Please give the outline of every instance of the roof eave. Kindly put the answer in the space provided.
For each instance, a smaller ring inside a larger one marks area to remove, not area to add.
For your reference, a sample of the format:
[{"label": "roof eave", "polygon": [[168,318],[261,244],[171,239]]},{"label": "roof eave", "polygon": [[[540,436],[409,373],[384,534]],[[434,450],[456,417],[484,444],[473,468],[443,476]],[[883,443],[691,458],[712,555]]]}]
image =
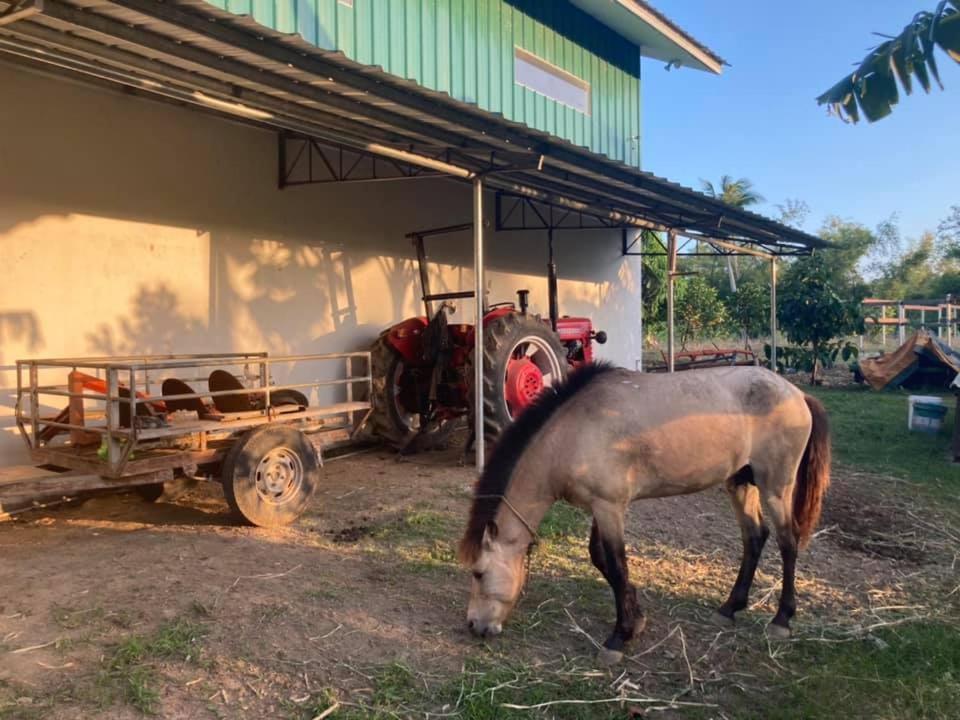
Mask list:
[{"label": "roof eave", "polygon": [[689,67],[719,75],[727,63],[722,58],[667,17],[642,0],[571,0],[572,3],[639,47],[642,56],[661,60],[672,65]]}]

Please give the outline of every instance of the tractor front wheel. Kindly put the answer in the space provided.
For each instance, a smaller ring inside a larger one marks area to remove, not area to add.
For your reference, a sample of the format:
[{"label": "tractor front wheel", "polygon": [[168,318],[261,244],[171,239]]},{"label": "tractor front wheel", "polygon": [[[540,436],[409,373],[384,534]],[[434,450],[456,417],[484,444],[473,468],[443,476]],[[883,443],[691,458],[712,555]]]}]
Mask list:
[{"label": "tractor front wheel", "polygon": [[[484,428],[486,443],[494,442],[519,413],[534,401],[543,390],[561,382],[567,377],[568,366],[564,348],[550,326],[536,316],[511,312],[492,321],[484,328],[483,344],[484,356]],[[469,398],[472,406],[474,395],[474,373],[471,367],[468,377],[470,388]]]}]

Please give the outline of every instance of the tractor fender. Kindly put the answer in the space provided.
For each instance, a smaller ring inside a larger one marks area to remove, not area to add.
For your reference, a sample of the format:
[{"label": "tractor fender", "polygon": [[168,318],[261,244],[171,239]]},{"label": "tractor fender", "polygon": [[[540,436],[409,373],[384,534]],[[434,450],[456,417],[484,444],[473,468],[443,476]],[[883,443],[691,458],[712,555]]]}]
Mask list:
[{"label": "tractor fender", "polygon": [[399,353],[408,364],[420,364],[423,341],[423,333],[428,324],[428,319],[424,317],[412,317],[390,327],[381,334],[387,344]]}]

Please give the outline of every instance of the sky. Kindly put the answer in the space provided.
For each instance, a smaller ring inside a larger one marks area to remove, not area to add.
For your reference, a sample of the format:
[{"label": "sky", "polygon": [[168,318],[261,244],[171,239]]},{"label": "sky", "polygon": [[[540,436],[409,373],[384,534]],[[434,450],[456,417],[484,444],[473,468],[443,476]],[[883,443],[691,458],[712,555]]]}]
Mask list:
[{"label": "sky", "polygon": [[685,68],[666,71],[661,61],[643,60],[642,168],[697,189],[701,178],[718,183],[722,174],[749,178],[767,202],[756,210],[776,217],[776,205],[791,197],[805,201],[812,209],[803,229],[815,232],[827,216],[835,215],[873,227],[896,212],[904,238],[915,238],[947,216],[951,205],[960,205],[960,67],[937,49],[938,68],[946,90],[932,89],[928,96],[916,87],[912,96],[902,94],[893,114],[876,123],[845,124],[816,103],[815,98],[849,73],[880,40],[873,31],[897,35],[917,11],[935,9],[938,0],[774,0],[652,0],[653,5],[731,64],[720,76]]}]

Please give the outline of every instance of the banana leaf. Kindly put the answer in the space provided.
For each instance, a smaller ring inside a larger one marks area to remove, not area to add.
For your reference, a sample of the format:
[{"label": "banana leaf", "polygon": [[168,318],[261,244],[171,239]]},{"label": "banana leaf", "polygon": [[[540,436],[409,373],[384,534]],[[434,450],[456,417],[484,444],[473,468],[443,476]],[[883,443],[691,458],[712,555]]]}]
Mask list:
[{"label": "banana leaf", "polygon": [[829,111],[846,121],[858,122],[861,114],[870,122],[874,122],[890,114],[899,100],[899,86],[908,95],[912,94],[914,77],[925,92],[929,93],[932,83],[931,78],[943,89],[935,52],[937,46],[956,62],[960,63],[960,0],[941,0],[934,12],[918,12],[898,36],[890,38],[872,50],[864,59],[856,71],[844,78],[816,99],[819,104],[828,106]]},{"label": "banana leaf", "polygon": [[937,44],[956,62],[960,63],[960,12],[955,12],[951,14],[943,17],[935,27],[934,32],[934,38]]}]

